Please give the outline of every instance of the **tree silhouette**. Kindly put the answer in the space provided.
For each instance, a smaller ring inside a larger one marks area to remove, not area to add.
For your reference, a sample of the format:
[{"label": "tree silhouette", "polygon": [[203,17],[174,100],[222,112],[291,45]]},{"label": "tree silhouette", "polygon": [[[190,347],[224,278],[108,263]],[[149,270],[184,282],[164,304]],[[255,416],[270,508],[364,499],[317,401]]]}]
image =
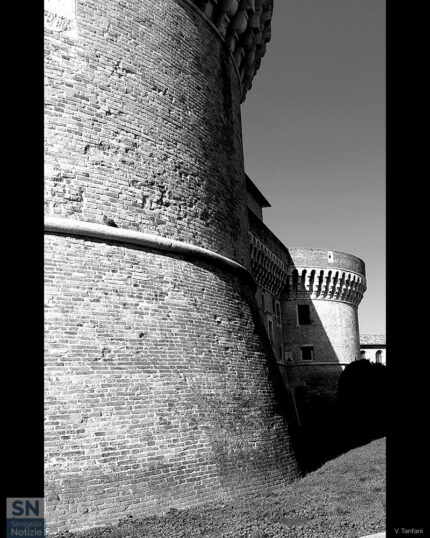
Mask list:
[{"label": "tree silhouette", "polygon": [[375,436],[384,435],[386,432],[386,426],[385,422],[387,393],[387,373],[385,365],[378,363],[373,363],[366,359],[351,362],[345,369],[340,376],[338,384],[338,399],[345,412],[348,414],[354,426],[359,428],[359,433]]}]

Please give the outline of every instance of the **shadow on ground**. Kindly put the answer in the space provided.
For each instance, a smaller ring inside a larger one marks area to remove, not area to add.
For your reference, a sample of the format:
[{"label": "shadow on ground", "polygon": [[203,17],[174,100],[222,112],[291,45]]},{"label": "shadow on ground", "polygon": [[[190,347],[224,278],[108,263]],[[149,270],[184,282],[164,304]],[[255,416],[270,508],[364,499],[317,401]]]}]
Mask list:
[{"label": "shadow on ground", "polygon": [[362,359],[354,362],[347,366],[340,376],[338,386],[338,390],[335,398],[321,397],[308,400],[297,401],[301,423],[295,430],[296,446],[296,453],[302,469],[305,473],[310,472],[318,468],[326,462],[348,451],[385,436],[386,432],[386,367],[381,364],[370,363],[367,359]]}]

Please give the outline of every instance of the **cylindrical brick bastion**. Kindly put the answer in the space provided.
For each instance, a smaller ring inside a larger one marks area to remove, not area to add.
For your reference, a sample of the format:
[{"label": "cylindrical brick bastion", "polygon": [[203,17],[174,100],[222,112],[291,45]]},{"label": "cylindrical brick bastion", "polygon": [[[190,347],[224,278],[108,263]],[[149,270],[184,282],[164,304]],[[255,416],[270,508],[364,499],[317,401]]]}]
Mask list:
[{"label": "cylindrical brick bastion", "polygon": [[170,0],[79,0],[46,2],[46,242],[46,284],[45,485],[47,532],[84,529],[111,523],[129,515],[140,516],[255,491],[292,479],[299,474],[289,439],[289,426],[276,376],[276,363],[256,309],[250,277],[245,188],[241,132],[240,103],[250,85],[262,45],[240,41],[249,28],[238,23],[254,24],[252,35],[268,34],[269,1],[255,2],[255,14],[243,11],[224,13],[208,9],[217,3]]},{"label": "cylindrical brick bastion", "polygon": [[335,395],[337,388],[337,381],[343,367],[349,363],[360,358],[360,347],[358,317],[358,306],[366,289],[365,266],[362,260],[347,253],[317,249],[288,248],[289,257],[288,282],[285,300],[283,304],[284,338],[284,348],[289,357],[288,367],[295,385],[306,387],[310,396],[325,395]]}]

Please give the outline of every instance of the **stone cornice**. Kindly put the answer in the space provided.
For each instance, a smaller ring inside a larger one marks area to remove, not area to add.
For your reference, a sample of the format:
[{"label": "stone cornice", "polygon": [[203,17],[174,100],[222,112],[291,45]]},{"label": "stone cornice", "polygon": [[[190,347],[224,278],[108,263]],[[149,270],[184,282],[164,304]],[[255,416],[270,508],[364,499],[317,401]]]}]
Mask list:
[{"label": "stone cornice", "polygon": [[198,259],[213,265],[224,267],[238,274],[246,280],[253,286],[255,286],[254,278],[246,268],[237,262],[207,249],[183,242],[151,234],[104,225],[51,216],[45,216],[44,228],[46,233],[72,236],[85,237],[100,240],[107,242],[113,242],[136,246],[144,249],[148,249],[180,255],[192,260]]},{"label": "stone cornice", "polygon": [[273,9],[273,0],[181,0],[187,4],[193,4],[216,29],[228,48],[238,71],[242,87],[241,103],[245,100],[247,91],[251,88],[253,78],[260,66],[262,58],[266,51],[266,44],[271,40],[271,20]]}]

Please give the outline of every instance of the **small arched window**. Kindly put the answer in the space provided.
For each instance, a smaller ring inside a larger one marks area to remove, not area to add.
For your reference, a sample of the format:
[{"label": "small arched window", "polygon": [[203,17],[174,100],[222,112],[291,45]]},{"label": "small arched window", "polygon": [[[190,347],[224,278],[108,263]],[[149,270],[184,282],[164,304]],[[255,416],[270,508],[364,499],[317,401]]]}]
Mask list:
[{"label": "small arched window", "polygon": [[364,350],[362,350],[360,351],[361,359],[365,359],[366,357],[366,351]]},{"label": "small arched window", "polygon": [[381,363],[382,361],[382,350],[378,350],[375,355],[376,363]]}]

